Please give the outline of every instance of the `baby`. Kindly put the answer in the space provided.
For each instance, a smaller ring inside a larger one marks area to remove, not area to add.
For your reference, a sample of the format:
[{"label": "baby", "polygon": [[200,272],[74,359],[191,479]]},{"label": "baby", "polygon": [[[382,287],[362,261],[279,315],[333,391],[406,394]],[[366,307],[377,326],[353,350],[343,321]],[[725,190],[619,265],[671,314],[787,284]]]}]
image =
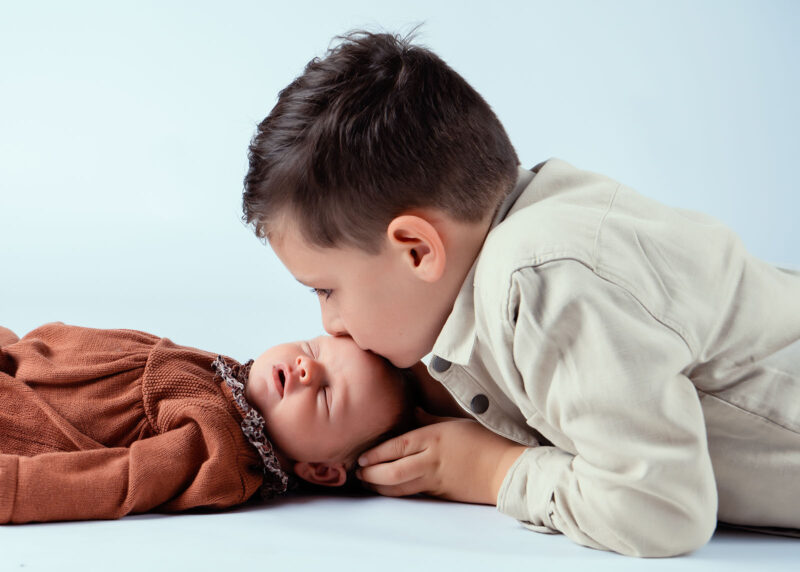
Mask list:
[{"label": "baby", "polygon": [[344,485],[359,453],[386,437],[407,428],[410,406],[405,373],[373,354],[360,350],[350,338],[322,336],[309,341],[278,345],[245,364],[134,330],[99,330],[55,323],[44,325],[20,339],[8,329],[0,328],[0,523],[112,518],[149,511],[178,511],[198,507],[225,508],[244,502],[260,489],[266,498],[285,493],[293,476],[325,487]]}]

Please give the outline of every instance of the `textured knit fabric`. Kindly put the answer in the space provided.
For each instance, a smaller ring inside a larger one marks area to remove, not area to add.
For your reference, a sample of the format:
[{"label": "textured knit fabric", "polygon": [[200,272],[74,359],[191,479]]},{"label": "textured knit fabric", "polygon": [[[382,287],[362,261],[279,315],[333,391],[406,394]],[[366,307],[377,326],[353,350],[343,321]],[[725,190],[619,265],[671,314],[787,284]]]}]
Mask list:
[{"label": "textured knit fabric", "polygon": [[230,388],[210,367],[217,355],[177,345],[166,339],[133,330],[100,330],[56,324],[43,325],[18,341],[9,330],[0,331],[0,458],[0,523],[115,518],[128,514],[150,511],[179,511],[197,507],[225,508],[244,502],[260,489],[264,474],[262,458],[242,432],[243,413],[237,406]]},{"label": "textured knit fabric", "polygon": [[431,372],[482,424],[509,438],[530,446],[507,473],[497,499],[498,509],[543,532],[562,532],[581,544],[635,555],[658,556],[678,554],[702,546],[711,535],[718,520],[741,525],[800,528],[800,274],[768,265],[749,254],[732,231],[710,217],[661,205],[608,178],[551,159],[535,174],[521,169],[516,190],[503,207],[433,349]]}]

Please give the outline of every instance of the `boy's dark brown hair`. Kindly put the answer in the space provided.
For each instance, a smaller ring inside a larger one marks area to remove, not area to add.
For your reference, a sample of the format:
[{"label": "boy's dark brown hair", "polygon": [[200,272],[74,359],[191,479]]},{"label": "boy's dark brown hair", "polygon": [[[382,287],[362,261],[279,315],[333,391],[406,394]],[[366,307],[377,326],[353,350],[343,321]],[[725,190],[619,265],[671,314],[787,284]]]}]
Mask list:
[{"label": "boy's dark brown hair", "polygon": [[249,169],[244,181],[243,221],[254,226],[257,235],[268,240],[277,217],[286,214],[301,219],[303,236],[310,244],[321,247],[353,246],[374,254],[379,250],[383,233],[393,218],[413,208],[436,207],[460,221],[476,222],[491,214],[516,181],[518,158],[504,128],[485,100],[457,73],[430,50],[411,43],[412,37],[357,31],[339,38],[339,44],[329,49],[324,58],[310,60],[302,74],[280,92],[277,104],[259,126],[249,148]]}]

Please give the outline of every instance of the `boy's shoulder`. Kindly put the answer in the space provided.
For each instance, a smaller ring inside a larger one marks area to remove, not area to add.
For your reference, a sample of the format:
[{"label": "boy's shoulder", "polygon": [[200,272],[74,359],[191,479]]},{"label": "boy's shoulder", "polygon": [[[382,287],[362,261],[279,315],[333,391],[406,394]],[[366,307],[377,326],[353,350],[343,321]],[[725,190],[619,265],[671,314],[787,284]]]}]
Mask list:
[{"label": "boy's shoulder", "polygon": [[593,266],[598,231],[611,204],[619,183],[604,176],[580,170],[561,160],[551,159],[545,163],[516,199],[506,215],[489,232],[479,255],[476,267],[476,282],[508,281],[513,273],[521,268],[535,266],[561,259],[577,261],[591,267]]},{"label": "boy's shoulder", "polygon": [[577,169],[564,162],[554,160],[548,162],[525,188],[508,213],[488,234],[476,263],[474,279],[476,309],[483,308],[511,307],[517,296],[535,295],[540,306],[546,300],[562,305],[593,296],[611,296],[623,291],[638,301],[649,313],[678,331],[701,315],[715,315],[701,310],[728,295],[727,291],[749,259],[745,249],[731,230],[711,217],[661,204],[610,178]]}]

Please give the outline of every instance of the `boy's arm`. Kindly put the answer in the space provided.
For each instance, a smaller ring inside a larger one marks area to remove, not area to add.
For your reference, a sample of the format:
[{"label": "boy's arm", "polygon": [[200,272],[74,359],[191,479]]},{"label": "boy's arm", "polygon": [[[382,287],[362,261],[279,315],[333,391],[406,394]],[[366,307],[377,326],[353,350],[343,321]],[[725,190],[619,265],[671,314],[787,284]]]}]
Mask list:
[{"label": "boy's arm", "polygon": [[473,420],[440,418],[418,410],[418,420],[426,426],[385,442],[367,452],[359,458],[359,463],[364,466],[358,473],[359,478],[370,484],[373,490],[387,496],[403,496],[421,493],[455,501],[494,505],[503,480],[509,468],[526,448],[493,433]]},{"label": "boy's arm", "polygon": [[0,454],[0,523],[97,519],[112,519],[161,507],[167,510],[181,510],[200,505],[222,507],[243,502],[248,497],[242,477],[224,465],[232,461],[229,457],[220,458],[216,452],[228,446],[223,435],[213,437],[215,442],[209,443],[201,428],[192,421],[168,432],[135,442],[128,448],[107,448],[79,451],[46,453],[30,457]]},{"label": "boy's arm", "polygon": [[[508,474],[498,497],[498,509],[524,522],[562,532],[578,543],[631,555],[670,556],[692,551],[706,543],[716,526],[717,492],[707,442],[704,416],[697,388],[682,372],[694,360],[689,331],[649,308],[629,291],[574,261],[560,261],[516,272],[512,299],[518,299],[519,310],[513,333],[512,359],[532,408],[527,422],[541,431],[555,446],[528,449]],[[652,298],[659,299],[655,293],[643,289]]]}]

